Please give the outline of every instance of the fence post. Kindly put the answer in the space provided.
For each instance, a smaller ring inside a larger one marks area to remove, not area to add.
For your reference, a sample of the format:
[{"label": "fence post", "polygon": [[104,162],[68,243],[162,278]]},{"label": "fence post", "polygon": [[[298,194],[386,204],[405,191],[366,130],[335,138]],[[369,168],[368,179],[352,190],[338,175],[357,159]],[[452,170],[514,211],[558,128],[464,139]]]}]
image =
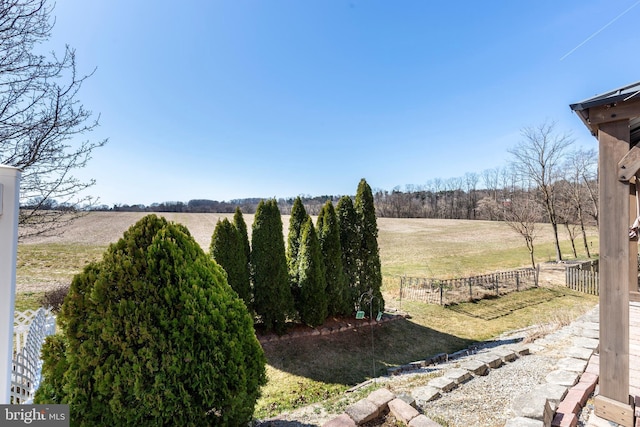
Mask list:
[{"label": "fence post", "polygon": [[400,286],[399,303],[399,310],[401,311],[402,298],[403,288],[404,278],[407,276],[401,276],[400,279]]},{"label": "fence post", "polygon": [[467,278],[467,281],[469,285],[469,300],[472,301],[473,301],[472,281],[471,279],[472,278]]},{"label": "fence post", "polygon": [[440,305],[444,305],[443,302],[443,282],[441,282],[439,283],[440,293]]},{"label": "fence post", "polygon": [[0,240],[0,404],[10,404],[10,395],[13,349],[13,332],[15,299],[16,277],[17,241],[20,171],[12,167],[0,165],[0,236],[3,236]]},{"label": "fence post", "polygon": [[516,271],[516,291],[520,291],[519,290],[520,285],[519,287],[520,282],[519,271]]}]

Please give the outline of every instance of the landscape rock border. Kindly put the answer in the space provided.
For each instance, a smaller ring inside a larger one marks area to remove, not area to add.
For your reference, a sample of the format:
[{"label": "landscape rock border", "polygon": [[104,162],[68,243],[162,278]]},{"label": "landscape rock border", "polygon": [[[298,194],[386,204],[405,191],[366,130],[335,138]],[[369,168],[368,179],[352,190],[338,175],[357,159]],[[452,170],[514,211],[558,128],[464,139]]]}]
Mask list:
[{"label": "landscape rock border", "polygon": [[[385,388],[375,390],[367,397],[348,407],[344,413],[323,424],[323,427],[343,427],[360,426],[382,417],[391,412],[398,422],[410,427],[435,427],[441,425],[424,415],[420,413],[418,408],[423,407],[433,400],[471,380],[476,376],[486,375],[492,369],[497,369],[505,364],[516,360],[531,353],[526,345],[519,344],[510,346],[506,348],[484,349],[488,351],[477,354],[461,367],[455,367],[444,370],[442,375],[431,380],[426,386],[415,388],[412,392],[410,399],[400,398],[395,397],[392,392]],[[449,354],[440,354],[428,360],[417,362],[394,369],[392,373],[399,373],[405,370],[413,370],[433,364],[449,361]],[[553,413],[549,413],[548,417],[550,422]]]},{"label": "landscape rock border", "polygon": [[285,341],[293,339],[315,336],[333,334],[355,329],[370,326],[378,325],[389,322],[404,319],[403,315],[385,313],[378,322],[374,319],[366,320],[351,320],[348,322],[340,322],[332,326],[322,326],[318,328],[302,327],[305,329],[299,329],[283,335],[279,335],[272,333],[264,335],[258,335],[259,344],[264,344],[272,342]]}]

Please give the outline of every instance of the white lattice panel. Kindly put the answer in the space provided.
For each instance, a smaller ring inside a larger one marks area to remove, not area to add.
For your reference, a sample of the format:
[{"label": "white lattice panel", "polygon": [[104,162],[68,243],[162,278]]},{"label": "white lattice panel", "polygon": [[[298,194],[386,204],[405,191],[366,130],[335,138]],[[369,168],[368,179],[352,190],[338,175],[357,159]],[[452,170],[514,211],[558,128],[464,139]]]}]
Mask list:
[{"label": "white lattice panel", "polygon": [[42,308],[35,311],[31,310],[16,313],[14,323],[15,346],[11,378],[11,403],[29,403],[40,383],[42,363],[40,355],[40,350],[46,336],[55,333],[55,318],[50,311]]}]

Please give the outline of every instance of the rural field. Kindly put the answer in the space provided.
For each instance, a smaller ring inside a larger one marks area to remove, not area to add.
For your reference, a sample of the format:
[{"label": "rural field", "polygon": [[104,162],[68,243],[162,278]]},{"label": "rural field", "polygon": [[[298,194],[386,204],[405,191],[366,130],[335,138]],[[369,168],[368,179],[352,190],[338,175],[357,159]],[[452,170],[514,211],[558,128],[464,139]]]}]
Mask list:
[{"label": "rural field", "polygon": [[[421,277],[448,278],[461,277],[528,266],[528,254],[523,239],[503,222],[454,220],[378,218],[380,256],[387,292],[397,285],[397,278],[402,275]],[[93,212],[77,221],[57,236],[28,238],[19,243],[17,282],[18,292],[40,292],[53,286],[66,283],[90,261],[98,260],[108,245],[117,241],[127,229],[146,214],[129,212]],[[163,213],[167,219],[185,225],[203,249],[207,251],[217,221],[226,218],[232,219],[232,214]],[[539,233],[535,241],[536,262],[545,263],[555,259],[551,227],[546,224],[539,224]],[[590,230],[589,241],[592,253],[597,252],[598,243],[596,230]],[[566,259],[573,259],[567,237],[561,246]],[[586,257],[581,241],[576,241],[578,257]],[[243,215],[250,234],[253,215]],[[282,216],[285,239],[288,231],[288,216]],[[561,236],[565,236],[564,230],[560,230]]]},{"label": "rural field", "polygon": [[[268,382],[256,409],[256,417],[265,418],[323,401],[321,411],[338,411],[345,403],[344,391],[372,377],[372,357],[376,376],[385,374],[387,368],[426,358],[437,353],[458,351],[473,343],[495,337],[506,331],[529,327],[545,319],[551,326],[564,324],[597,305],[597,298],[576,293],[563,287],[564,267],[556,264],[551,227],[541,223],[535,242],[536,261],[541,264],[541,287],[493,299],[447,307],[403,301],[401,309],[412,316],[379,325],[324,336],[280,340],[263,345],[268,361]],[[378,218],[379,242],[384,282],[383,287],[387,308],[398,308],[399,276],[442,278],[462,277],[529,266],[529,256],[522,238],[502,222],[451,220]],[[88,262],[100,259],[102,252],[146,213],[94,212],[80,219],[58,236],[30,238],[20,242],[18,252],[17,291],[17,307],[34,305],[44,291],[69,282]],[[216,222],[225,217],[231,219],[233,214],[190,214],[166,213],[166,218],[186,226],[203,249],[207,251]],[[565,232],[561,229],[563,258],[573,260],[571,248]],[[596,230],[590,230],[589,243],[592,254],[597,254],[598,243]],[[576,242],[578,258],[586,258],[582,240]],[[244,215],[250,233],[254,215]],[[288,230],[288,216],[282,216],[285,238]],[[375,328],[375,355],[370,353]]]}]

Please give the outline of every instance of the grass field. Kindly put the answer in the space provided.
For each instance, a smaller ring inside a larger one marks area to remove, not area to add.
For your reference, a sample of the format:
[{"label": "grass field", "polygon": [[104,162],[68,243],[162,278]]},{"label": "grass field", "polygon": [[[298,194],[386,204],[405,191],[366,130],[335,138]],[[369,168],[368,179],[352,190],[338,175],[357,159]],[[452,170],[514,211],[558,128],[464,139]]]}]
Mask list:
[{"label": "grass field", "polygon": [[[376,375],[385,375],[387,368],[425,359],[442,352],[451,353],[468,347],[474,343],[495,337],[504,332],[538,324],[542,318],[548,320],[544,328],[552,328],[566,324],[595,306],[598,298],[559,288],[539,288],[507,295],[500,298],[445,307],[414,302],[403,302],[403,309],[410,313],[412,319],[403,319],[375,326],[324,336],[277,341],[264,345],[269,363],[268,369],[269,383],[263,388],[263,396],[258,403],[256,416],[269,417],[309,403],[330,400],[356,384],[371,378],[375,359]],[[372,334],[374,343],[372,352]]]},{"label": "grass field", "polygon": [[[385,286],[393,287],[400,275],[441,278],[461,277],[527,266],[529,258],[523,239],[503,222],[452,220],[378,218],[380,253]],[[109,244],[114,243],[121,237],[124,231],[145,215],[144,213],[115,212],[96,212],[80,219],[60,236],[29,238],[19,244],[17,282],[18,291],[40,292],[48,287],[66,283],[90,261],[98,260]],[[165,218],[185,225],[203,249],[208,250],[216,222],[223,218],[232,218],[232,214],[191,214],[167,213]],[[551,226],[541,223],[535,243],[536,262],[547,262],[555,259]],[[596,230],[590,230],[589,241],[593,253],[597,251],[598,241]],[[562,244],[563,256],[567,259],[573,258],[568,241],[565,236]],[[254,215],[244,215],[250,232]],[[581,241],[577,242],[579,258],[585,256]],[[289,216],[283,216],[284,233],[286,238]]]},{"label": "grass field", "polygon": [[[371,328],[365,328],[327,336],[278,341],[264,345],[268,360],[268,383],[258,404],[256,416],[264,418],[314,402],[334,400],[350,387],[371,377],[375,359],[376,375],[386,372],[385,368],[426,358],[436,353],[458,351],[472,343],[494,337],[502,332],[535,324],[547,318],[556,323],[566,323],[594,306],[598,299],[557,287],[535,289],[481,302],[461,304],[447,308],[403,301],[401,308],[411,314],[411,319],[395,321]],[[442,278],[461,277],[527,266],[529,258],[523,239],[503,223],[482,221],[379,218],[378,223],[380,253],[384,280],[383,289],[388,308],[397,306],[396,296],[400,275]],[[111,213],[101,212],[88,215],[58,237],[32,238],[18,244],[17,306],[26,308],[35,305],[44,290],[66,283],[90,261],[98,260],[109,244],[115,242],[127,228],[145,215],[141,213]],[[166,214],[167,219],[181,223],[187,227],[203,249],[207,250],[216,221],[232,215],[216,214]],[[535,243],[536,262],[544,263],[555,259],[551,226],[541,224]],[[563,257],[573,259],[567,239],[562,242]],[[598,247],[597,234],[591,229],[588,243],[593,249]],[[579,257],[585,257],[581,242],[577,242]],[[244,215],[250,230],[254,216]],[[288,216],[283,216],[285,236],[288,228]],[[372,332],[375,350],[372,356]]]}]

